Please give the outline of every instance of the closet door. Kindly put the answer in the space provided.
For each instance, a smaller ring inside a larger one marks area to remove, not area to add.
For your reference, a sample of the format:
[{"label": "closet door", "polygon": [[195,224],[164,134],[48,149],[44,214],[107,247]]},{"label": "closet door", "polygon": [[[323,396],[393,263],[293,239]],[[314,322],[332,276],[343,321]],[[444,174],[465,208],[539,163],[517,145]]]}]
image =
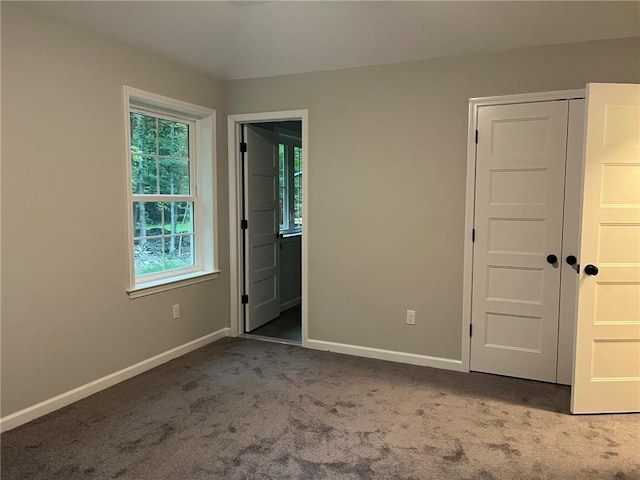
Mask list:
[{"label": "closet door", "polygon": [[631,412],[640,411],[640,85],[590,84],[587,89],[587,115],[581,249],[580,256],[580,280],[576,340],[576,351],[571,412],[577,413]]},{"label": "closet door", "polygon": [[552,382],[556,381],[561,252],[568,109],[567,100],[524,104],[484,106],[478,108],[478,138],[476,160],[475,240],[474,245],[472,310],[471,370]]}]

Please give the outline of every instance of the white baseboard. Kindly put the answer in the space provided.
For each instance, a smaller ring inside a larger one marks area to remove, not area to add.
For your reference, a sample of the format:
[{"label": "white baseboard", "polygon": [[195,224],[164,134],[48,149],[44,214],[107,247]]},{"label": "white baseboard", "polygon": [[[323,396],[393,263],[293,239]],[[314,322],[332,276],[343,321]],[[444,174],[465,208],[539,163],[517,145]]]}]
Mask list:
[{"label": "white baseboard", "polygon": [[295,306],[299,305],[301,302],[301,298],[300,296],[298,297],[293,299],[285,302],[280,305],[280,312],[284,311]]},{"label": "white baseboard", "polygon": [[311,349],[327,351],[363,357],[416,365],[443,369],[464,372],[469,372],[462,364],[461,360],[450,359],[381,349],[317,340],[307,339],[303,346]]},{"label": "white baseboard", "polygon": [[182,345],[103,377],[64,393],[4,417],[0,418],[0,432],[8,431],[41,416],[45,415],[61,408],[140,374],[178,357],[195,350],[215,341],[230,335],[230,328],[227,327]]}]

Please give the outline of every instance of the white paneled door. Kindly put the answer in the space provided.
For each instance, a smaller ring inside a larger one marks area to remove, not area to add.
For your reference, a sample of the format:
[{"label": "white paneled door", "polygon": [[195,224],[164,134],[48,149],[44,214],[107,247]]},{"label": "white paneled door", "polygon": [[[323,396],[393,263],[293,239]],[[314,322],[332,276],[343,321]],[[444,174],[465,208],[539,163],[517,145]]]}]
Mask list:
[{"label": "white paneled door", "polygon": [[576,350],[571,409],[573,413],[640,412],[640,85],[590,84],[587,89],[587,118],[581,247],[580,258],[580,284],[576,338]]},{"label": "white paneled door", "polygon": [[277,139],[273,133],[255,126],[247,125],[245,129],[245,140],[247,144],[245,178],[245,199],[248,222],[245,263],[245,273],[248,296],[248,302],[245,312],[245,330],[249,332],[278,317],[280,310],[279,259],[278,236],[279,231],[278,208],[279,199],[278,188],[278,146]]},{"label": "white paneled door", "polygon": [[473,269],[471,361],[471,370],[552,382],[556,381],[561,258],[567,139],[568,101],[551,101],[523,104],[478,106],[478,132],[476,166],[475,235]]}]

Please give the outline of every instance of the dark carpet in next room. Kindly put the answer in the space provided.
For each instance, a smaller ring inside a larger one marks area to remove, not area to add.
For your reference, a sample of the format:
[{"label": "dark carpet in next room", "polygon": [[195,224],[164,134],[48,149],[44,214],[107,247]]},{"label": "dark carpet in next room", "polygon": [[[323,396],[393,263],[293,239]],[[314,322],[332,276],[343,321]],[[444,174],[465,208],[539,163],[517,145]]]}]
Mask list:
[{"label": "dark carpet in next room", "polygon": [[252,331],[251,334],[297,342],[301,342],[301,306],[297,305],[280,313],[279,317]]},{"label": "dark carpet in next room", "polygon": [[307,479],[311,480],[374,479],[486,479],[640,480],[640,415],[571,416],[568,412],[569,387],[475,373],[466,374],[303,349],[296,346],[229,337],[2,435],[2,480],[179,479]]}]

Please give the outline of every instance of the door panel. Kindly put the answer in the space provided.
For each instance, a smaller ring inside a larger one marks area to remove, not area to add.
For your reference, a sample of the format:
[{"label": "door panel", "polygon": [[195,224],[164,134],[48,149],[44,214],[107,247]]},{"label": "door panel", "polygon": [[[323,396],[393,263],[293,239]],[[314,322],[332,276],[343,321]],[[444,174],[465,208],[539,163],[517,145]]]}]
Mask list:
[{"label": "door panel", "polygon": [[245,276],[247,277],[249,302],[245,311],[245,330],[249,332],[272,320],[278,316],[280,311],[279,278],[279,251],[277,243],[278,227],[278,171],[277,138],[269,131],[249,125],[244,128],[247,146],[246,159],[246,197],[248,224],[247,234],[248,242],[248,258],[245,269]]},{"label": "door panel", "polygon": [[[640,411],[640,181],[640,85],[590,84],[587,89],[587,117],[581,246],[580,255],[581,271],[576,332],[574,377],[571,412],[578,413],[631,412]],[[599,271],[596,276],[584,273],[587,264],[597,265]]]},{"label": "door panel", "polygon": [[476,198],[472,309],[471,369],[486,372],[547,381],[556,381],[560,272],[558,263],[551,265],[546,262],[547,255],[555,254],[561,262],[561,251],[568,107],[567,100],[525,104],[478,107],[478,140],[476,162]]}]

